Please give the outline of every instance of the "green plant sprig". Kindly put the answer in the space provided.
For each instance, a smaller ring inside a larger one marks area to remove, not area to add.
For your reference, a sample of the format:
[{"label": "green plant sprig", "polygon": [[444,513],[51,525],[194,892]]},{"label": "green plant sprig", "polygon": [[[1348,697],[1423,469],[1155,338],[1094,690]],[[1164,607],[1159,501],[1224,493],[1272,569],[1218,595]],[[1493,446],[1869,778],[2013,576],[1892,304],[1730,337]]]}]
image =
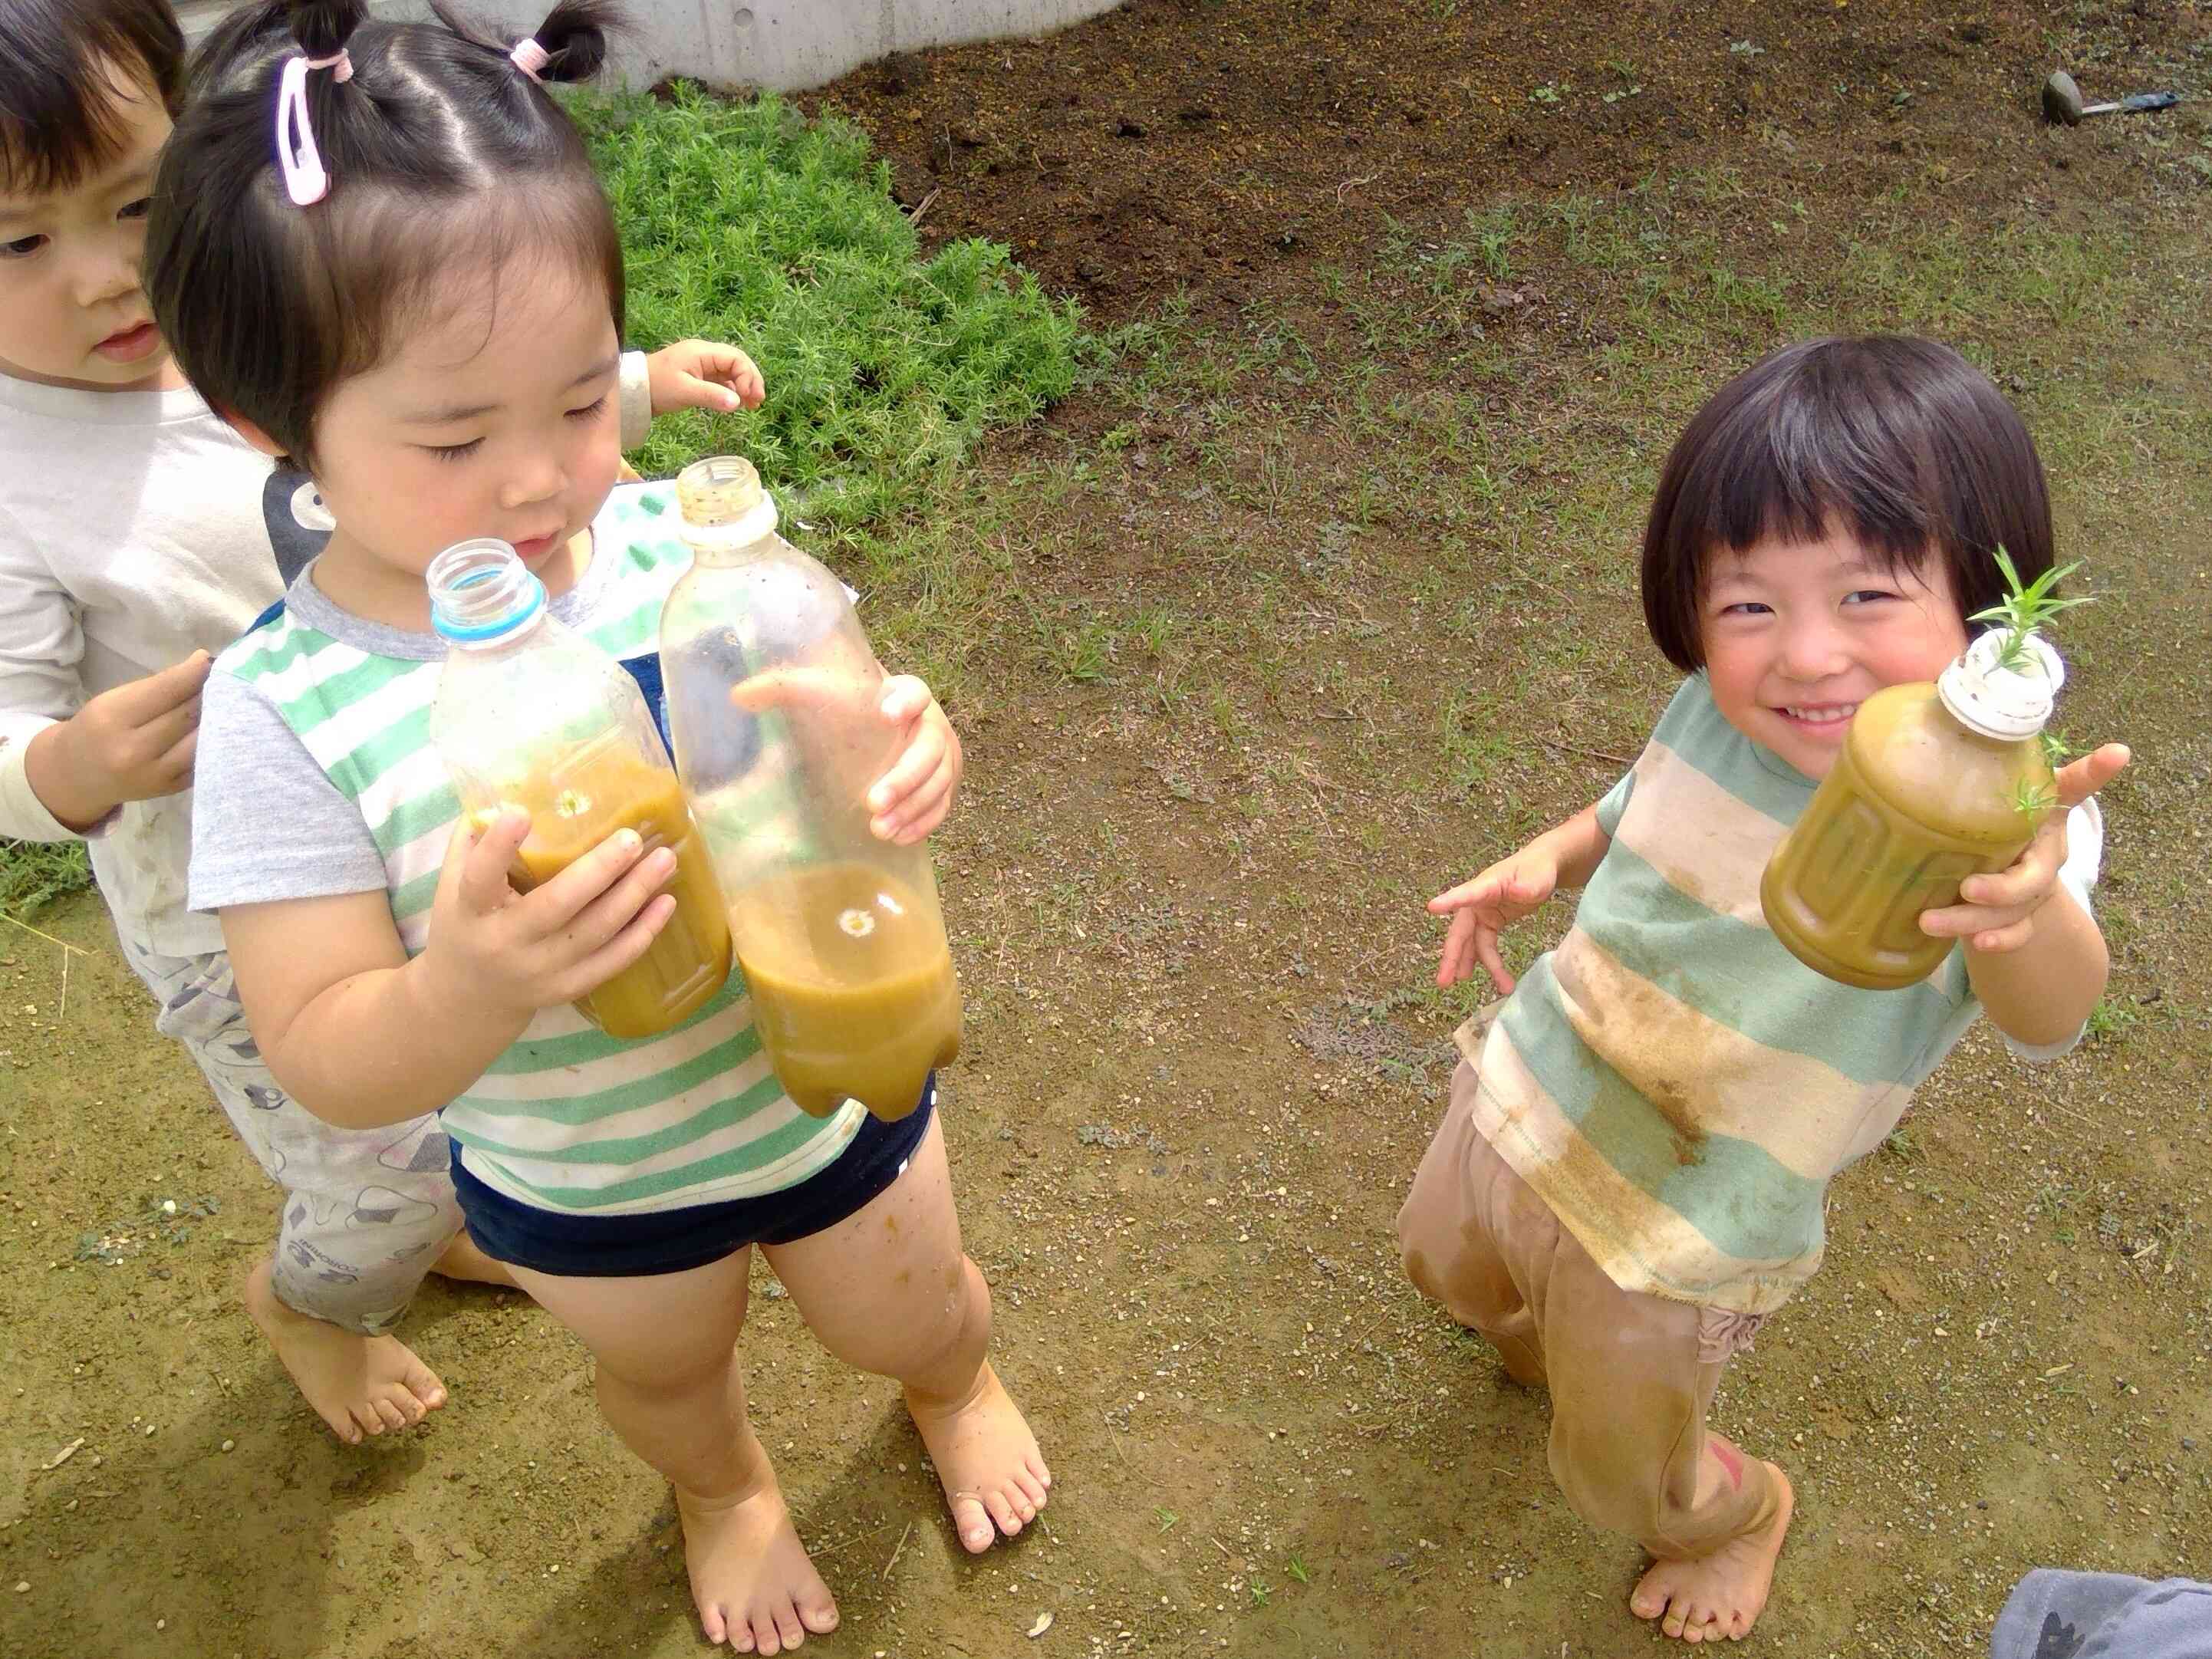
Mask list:
[{"label": "green plant sprig", "polygon": [[2064,610],[2094,602],[2093,596],[2060,597],[2053,592],[2057,584],[2079,568],[2079,561],[2045,571],[2033,582],[2024,585],[2007,551],[2000,545],[1994,555],[2005,582],[2006,594],[1997,604],[1972,614],[1969,620],[2004,628],[2007,633],[1998,649],[1996,666],[2015,672],[2028,667],[2027,638]]},{"label": "green plant sprig", "polygon": [[2032,821],[2039,820],[2058,805],[2058,796],[2054,786],[2023,778],[2014,785],[2012,793],[2012,804],[2021,817]]}]

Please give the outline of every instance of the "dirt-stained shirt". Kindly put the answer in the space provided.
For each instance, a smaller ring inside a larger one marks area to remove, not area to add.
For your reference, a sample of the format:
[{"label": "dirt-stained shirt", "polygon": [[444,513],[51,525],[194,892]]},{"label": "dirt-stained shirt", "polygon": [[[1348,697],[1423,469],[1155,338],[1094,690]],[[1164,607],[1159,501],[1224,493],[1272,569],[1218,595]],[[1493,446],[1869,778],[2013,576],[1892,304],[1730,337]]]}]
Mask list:
[{"label": "dirt-stained shirt", "polygon": [[[1778,1308],[1820,1266],[1826,1192],[1835,1174],[1882,1143],[1918,1086],[1979,1015],[1959,947],[1924,981],[1900,990],[1869,991],[1834,982],[1797,961],[1765,925],[1759,888],[1769,856],[1813,796],[1814,782],[1727,723],[1699,674],[1680,689],[1631,772],[1599,803],[1599,823],[1611,839],[1564,942],[1534,965],[1485,1029],[1472,1020],[1457,1040],[1480,1073],[1475,1125],[1622,1289],[1754,1315]],[[2086,909],[2101,854],[2102,823],[2093,801],[2071,814],[2063,883]],[[2032,1060],[2064,1053],[2072,1042],[2014,1049]]]}]

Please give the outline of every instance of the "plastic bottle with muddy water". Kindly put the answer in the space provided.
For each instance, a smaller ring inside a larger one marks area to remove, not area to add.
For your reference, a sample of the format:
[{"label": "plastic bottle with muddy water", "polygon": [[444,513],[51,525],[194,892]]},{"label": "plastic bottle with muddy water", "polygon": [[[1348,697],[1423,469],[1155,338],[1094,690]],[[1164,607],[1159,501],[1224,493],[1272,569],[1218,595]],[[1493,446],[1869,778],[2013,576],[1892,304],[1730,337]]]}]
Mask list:
[{"label": "plastic bottle with muddy water", "polygon": [[726,909],[706,848],[686,809],[679,782],[638,685],[614,659],[548,615],[544,587],[507,543],[486,538],[461,543],[441,554],[427,570],[435,630],[449,642],[430,716],[430,735],[467,816],[481,822],[514,805],[529,812],[532,824],[509,875],[520,892],[549,881],[621,829],[635,830],[648,853],[665,845],[678,860],[667,888],[677,907],[643,957],[574,1004],[608,1036],[633,1040],[667,1030],[699,1010],[726,982],[732,957]]},{"label": "plastic bottle with muddy water", "polygon": [[884,677],[838,578],[777,534],[777,509],[747,459],[726,456],[696,463],[678,476],[679,532],[695,550],[695,565],[671,592],[662,616],[662,659],[677,763],[728,899],[731,933],[767,1056],[787,1094],[806,1112],[826,1116],[853,1098],[882,1119],[902,1118],[918,1106],[930,1073],[958,1054],[962,1008],[928,852],[874,836],[865,795],[896,756],[897,738],[878,713]]},{"label": "plastic bottle with muddy water", "polygon": [[1928,977],[1957,942],[1922,932],[1921,913],[1955,904],[1966,876],[2003,870],[2018,859],[2057,803],[2051,768],[2040,738],[2064,673],[2058,654],[2037,635],[1994,629],[1979,635],[1936,682],[1891,685],[1862,702],[1832,768],[1771,858],[1761,881],[1762,911],[1776,936],[1803,963],[1837,981],[1870,989],[1900,989]]}]

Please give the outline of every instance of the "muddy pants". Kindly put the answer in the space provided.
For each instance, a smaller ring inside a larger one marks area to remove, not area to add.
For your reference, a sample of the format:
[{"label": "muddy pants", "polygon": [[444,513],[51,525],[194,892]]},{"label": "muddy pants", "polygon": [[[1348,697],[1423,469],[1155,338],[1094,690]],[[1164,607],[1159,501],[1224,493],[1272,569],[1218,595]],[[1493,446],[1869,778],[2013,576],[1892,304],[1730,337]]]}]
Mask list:
[{"label": "muddy pants", "polygon": [[1397,1224],[1405,1268],[1419,1289],[1495,1344],[1516,1381],[1548,1384],[1553,1407],[1548,1466],[1570,1504],[1591,1525],[1632,1536],[1660,1559],[1696,1559],[1772,1520],[1779,1495],[1766,1467],[1704,1425],[1712,1395],[1730,1353],[1747,1340],[1750,1322],[1736,1315],[1620,1290],[1473,1125],[1476,1071],[1463,1062],[1454,1077],[1449,1109],[1422,1162]]},{"label": "muddy pants", "polygon": [[284,1190],[285,1200],[272,1270],[274,1292],[288,1307],[349,1330],[378,1334],[395,1323],[431,1265],[463,1224],[451,1181],[448,1142],[434,1114],[370,1131],[344,1130],[325,1123],[283,1093],[264,1065],[235,994],[227,954],[179,958],[155,953],[125,938],[123,954],[160,1004],[156,1029],[181,1043],[195,1060],[234,1128],[265,1172]]}]

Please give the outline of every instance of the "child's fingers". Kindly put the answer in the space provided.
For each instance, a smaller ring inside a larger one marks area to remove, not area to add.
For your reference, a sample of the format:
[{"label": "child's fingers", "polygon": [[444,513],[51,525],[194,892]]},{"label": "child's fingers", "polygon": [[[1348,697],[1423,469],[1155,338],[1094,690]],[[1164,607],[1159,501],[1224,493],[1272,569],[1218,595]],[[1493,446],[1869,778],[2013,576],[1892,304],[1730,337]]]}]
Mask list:
[{"label": "child's fingers", "polygon": [[679,393],[687,406],[733,412],[743,405],[741,395],[736,389],[691,374],[684,374],[679,381]]},{"label": "child's fingers", "polygon": [[1970,935],[1967,939],[1971,948],[1982,954],[1995,954],[2018,950],[2027,943],[2033,933],[2033,913],[1997,926],[1986,927]]},{"label": "child's fingers", "polygon": [[[524,897],[531,924],[540,938],[579,928],[586,910],[645,864],[660,868],[660,875],[646,880],[623,911],[623,920],[633,914],[672,869],[673,854],[662,848],[660,859],[647,854],[642,839],[635,830],[625,828],[609,835],[593,848]],[[593,948],[615,932],[619,921],[591,942]]]},{"label": "child's fingers", "polygon": [[1449,889],[1428,901],[1427,908],[1431,915],[1444,915],[1469,909],[1476,905],[1495,902],[1501,884],[1500,878],[1493,872],[1486,872],[1466,882]]},{"label": "child's fingers", "polygon": [[879,817],[904,817],[901,805],[944,769],[948,756],[945,729],[934,722],[924,721],[915,727],[909,740],[890,766],[869,788],[866,804]]},{"label": "child's fingers", "polygon": [[508,878],[517,853],[531,830],[531,815],[519,807],[507,806],[486,820],[465,816],[455,830],[448,848],[447,868],[454,872],[454,889],[466,910],[485,916],[503,909],[513,894]]},{"label": "child's fingers", "polygon": [[556,977],[551,988],[554,1003],[574,1000],[592,992],[641,959],[673,915],[678,902],[673,895],[661,893],[653,897],[603,944]]},{"label": "child's fingers", "polygon": [[195,760],[198,730],[196,724],[174,742],[161,757],[155,769],[157,776],[167,784],[168,790],[173,793],[188,787],[191,781]]},{"label": "child's fingers", "polygon": [[2098,792],[2130,763],[2132,753],[2125,744],[2107,744],[2059,769],[2053,778],[2061,808],[2069,810]]},{"label": "child's fingers", "polygon": [[1995,909],[2039,904],[2049,896],[2066,849],[2062,820],[2043,833],[2039,834],[2016,862],[2002,872],[1969,876],[1961,884],[1960,896],[1965,905]]},{"label": "child's fingers", "polygon": [[106,695],[124,724],[134,727],[148,725],[163,714],[189,705],[194,706],[211,669],[212,659],[206,651],[196,651],[168,667],[118,687]]},{"label": "child's fingers", "polygon": [[1515,979],[1504,965],[1498,949],[1499,935],[1497,930],[1486,926],[1477,927],[1474,937],[1476,953],[1500,994],[1509,994],[1514,988]]},{"label": "child's fingers", "polygon": [[879,838],[902,845],[913,845],[933,831],[949,813],[957,778],[957,771],[948,755],[929,776],[888,811],[872,819],[871,830]]},{"label": "child's fingers", "polygon": [[1996,907],[1977,904],[1960,905],[1923,912],[1920,920],[1923,932],[1931,936],[1968,939],[1980,950],[1979,937],[2007,930],[2032,919],[2049,896],[2047,893],[2032,902]]}]

